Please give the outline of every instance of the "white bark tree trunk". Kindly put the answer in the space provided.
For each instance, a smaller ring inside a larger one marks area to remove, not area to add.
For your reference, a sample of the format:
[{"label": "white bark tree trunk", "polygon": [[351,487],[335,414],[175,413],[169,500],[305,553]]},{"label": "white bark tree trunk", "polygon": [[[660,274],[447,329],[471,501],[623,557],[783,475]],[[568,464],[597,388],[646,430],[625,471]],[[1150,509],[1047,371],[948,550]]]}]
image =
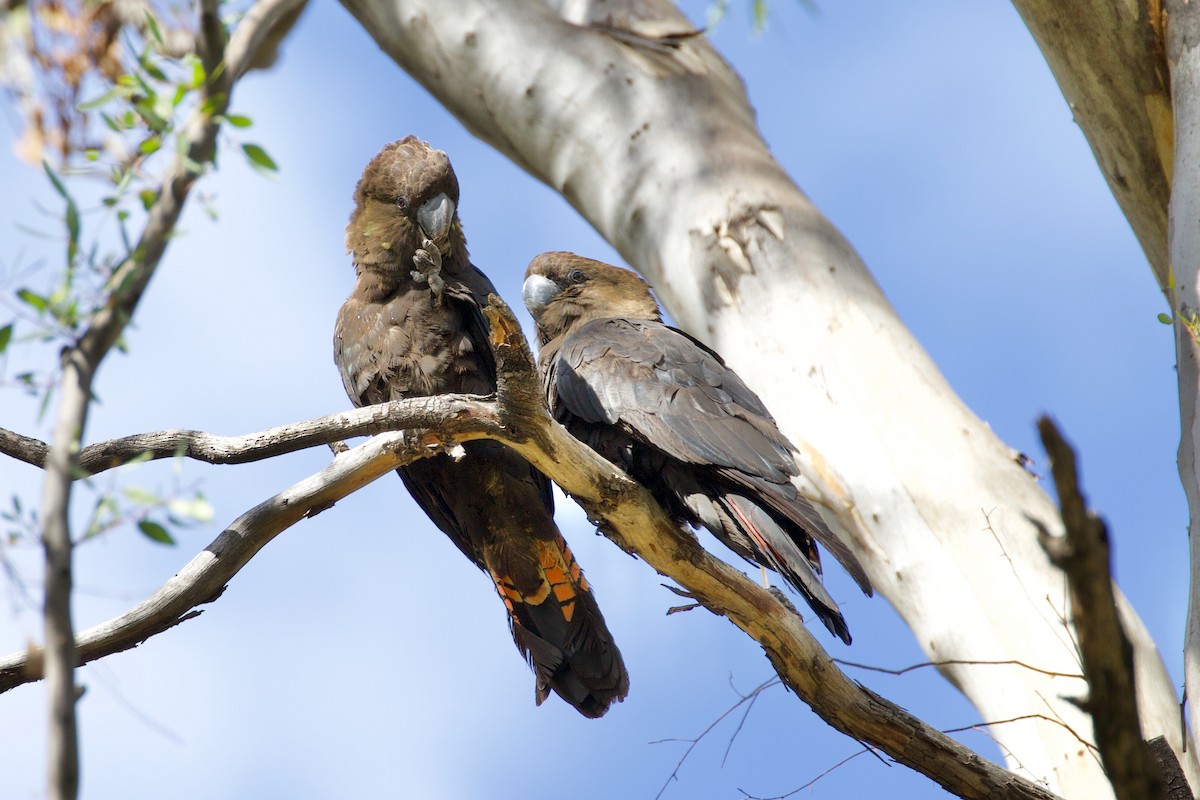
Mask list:
[{"label": "white bark tree trunk", "polygon": [[[1032,519],[1059,531],[1057,509],[1004,444],[964,406],[899,319],[852,248],[781,170],[762,141],[740,80],[703,37],[662,38],[691,28],[672,3],[569,0],[553,7],[533,0],[463,0],[449,16],[438,0],[342,1],[384,49],[477,135],[566,197],[654,286],[677,322],[717,348],[760,394],[806,457],[815,492],[831,507],[878,589],[896,606],[934,661],[1016,661],[1064,675],[1079,674],[1062,577],[1040,549]],[[1090,738],[1090,718],[1062,697],[1084,695],[1084,681],[1011,666],[944,666],[943,671],[989,721],[1043,715],[992,729],[1011,766],[1069,798],[1112,796],[1098,761],[1075,737]],[[1144,738],[1162,735],[1182,753],[1175,692],[1144,626],[1122,598],[1122,612],[1135,649]],[[1200,774],[1190,753],[1180,757],[1194,787]]]},{"label": "white bark tree trunk", "polygon": [[1189,722],[1194,732],[1200,724],[1200,584],[1200,481],[1200,407],[1197,400],[1200,393],[1200,277],[1200,129],[1195,121],[1200,120],[1200,9],[1188,2],[1169,2],[1168,42],[1175,124],[1174,151],[1175,179],[1172,186],[1169,220],[1169,253],[1174,285],[1167,288],[1175,319],[1177,366],[1181,419],[1181,439],[1178,454],[1179,474],[1188,499],[1191,582],[1185,644],[1185,685],[1189,699]]}]

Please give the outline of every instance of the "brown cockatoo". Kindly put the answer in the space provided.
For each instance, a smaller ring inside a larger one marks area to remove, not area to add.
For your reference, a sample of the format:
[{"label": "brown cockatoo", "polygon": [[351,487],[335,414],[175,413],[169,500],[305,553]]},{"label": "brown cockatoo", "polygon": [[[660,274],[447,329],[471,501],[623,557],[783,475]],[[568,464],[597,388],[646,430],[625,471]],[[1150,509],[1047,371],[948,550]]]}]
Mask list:
[{"label": "brown cockatoo", "polygon": [[[355,207],[345,233],[357,276],[353,290],[338,314],[334,338],[334,357],[351,400],[360,406],[403,398],[448,393],[490,394],[496,390],[496,371],[488,340],[488,324],[480,309],[494,285],[470,262],[457,212],[460,188],[447,156],[411,136],[385,146],[366,167],[353,195]],[[536,672],[536,701],[540,704],[552,690],[587,717],[600,717],[627,693],[629,676],[589,585],[554,522],[550,482],[513,451],[496,442],[483,440],[464,443],[461,459],[437,454],[397,470],[416,502],[464,554],[490,575],[507,610],[513,638]]]},{"label": "brown cockatoo", "polygon": [[665,324],[647,283],[630,271],[565,252],[539,254],[529,265],[523,289],[524,300],[536,323],[540,342],[539,365],[552,414],[576,437],[644,485],[678,524],[705,527],[743,559],[777,571],[800,593],[830,631],[849,644],[852,638],[842,615],[824,587],[817,541],[835,556],[867,596],[873,591],[860,563],[789,480],[799,474],[792,447],[756,394],[708,347],[687,334]]}]

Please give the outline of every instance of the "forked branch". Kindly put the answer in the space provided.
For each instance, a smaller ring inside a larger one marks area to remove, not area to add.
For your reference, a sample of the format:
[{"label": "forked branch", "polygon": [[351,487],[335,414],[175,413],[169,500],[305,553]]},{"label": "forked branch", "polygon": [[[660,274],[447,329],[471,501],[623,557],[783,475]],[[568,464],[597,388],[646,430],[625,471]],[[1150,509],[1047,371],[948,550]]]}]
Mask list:
[{"label": "forked branch", "polygon": [[[499,376],[495,402],[440,397],[337,415],[290,428],[321,428],[305,441],[308,447],[362,428],[362,415],[406,431],[382,434],[336,458],[329,467],[245,513],[153,596],[122,616],[79,635],[80,660],[91,660],[132,646],[196,614],[195,607],[215,599],[238,570],[275,535],[398,466],[424,456],[451,451],[458,442],[481,437],[493,438],[514,448],[571,494],[610,538],[677,583],[711,612],[728,618],[761,645],[784,683],[834,728],[924,774],[959,797],[1051,800],[1054,795],[1035,783],[1004,770],[847,677],[817,643],[794,612],[739,571],[708,554],[695,539],[675,526],[645,489],[571,436],[549,417],[530,350],[511,311],[496,297],[487,309]],[[0,691],[39,678],[36,665],[27,652],[0,659]]]}]

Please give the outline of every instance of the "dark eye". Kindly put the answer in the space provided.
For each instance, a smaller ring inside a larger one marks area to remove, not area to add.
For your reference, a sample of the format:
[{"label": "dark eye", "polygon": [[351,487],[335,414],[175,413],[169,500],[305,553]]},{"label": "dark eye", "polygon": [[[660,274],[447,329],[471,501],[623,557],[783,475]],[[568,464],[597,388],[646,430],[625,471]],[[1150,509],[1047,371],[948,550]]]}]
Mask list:
[{"label": "dark eye", "polygon": [[581,283],[586,280],[586,276],[583,271],[576,269],[570,272],[567,277],[571,283]]},{"label": "dark eye", "polygon": [[398,208],[403,211],[408,209],[409,204],[408,197],[401,195],[396,198],[395,203]]}]

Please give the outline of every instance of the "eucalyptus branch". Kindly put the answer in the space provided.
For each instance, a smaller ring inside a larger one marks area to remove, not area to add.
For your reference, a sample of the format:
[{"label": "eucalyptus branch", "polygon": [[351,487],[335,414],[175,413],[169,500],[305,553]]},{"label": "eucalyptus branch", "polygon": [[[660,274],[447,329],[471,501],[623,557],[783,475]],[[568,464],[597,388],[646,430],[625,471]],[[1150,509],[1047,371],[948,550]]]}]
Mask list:
[{"label": "eucalyptus branch", "polygon": [[[150,597],[120,616],[77,634],[76,649],[79,665],[135,647],[148,639],[200,614],[198,607],[213,601],[223,593],[226,583],[269,541],[295,523],[330,507],[338,500],[401,465],[443,450],[443,445],[415,431],[382,434],[335,458],[328,467],[245,512]],[[0,692],[43,678],[43,654],[39,648],[0,658]]]},{"label": "eucalyptus branch", "polygon": [[[444,395],[393,401],[323,416],[238,436],[228,436],[187,429],[172,429],[136,434],[91,444],[80,450],[76,478],[86,478],[132,462],[177,457],[184,457],[212,464],[243,464],[332,443],[345,438],[420,427],[436,427],[447,418],[460,417],[469,421],[493,408],[481,398],[467,395]],[[39,440],[0,428],[0,453],[37,467],[44,467],[49,447]]]},{"label": "eucalyptus branch", "polygon": [[[705,552],[694,538],[677,528],[646,490],[570,435],[548,415],[533,360],[515,317],[497,298],[487,306],[498,373],[498,390],[495,402],[433,397],[402,424],[429,425],[423,430],[383,434],[334,459],[329,467],[241,516],[152,597],[124,615],[80,634],[80,656],[87,661],[132,646],[195,615],[197,606],[216,598],[233,575],[269,540],[289,526],[400,465],[421,456],[450,451],[459,442],[483,436],[510,445],[569,492],[617,545],[637,554],[715,614],[726,617],[762,645],[783,682],[831,726],[926,775],[960,797],[1052,800],[1053,793],[1001,768],[842,674],[792,610],[737,570]],[[0,691],[39,678],[35,654],[19,653],[0,660]],[[385,405],[362,410],[382,414]]]},{"label": "eucalyptus branch", "polygon": [[[182,147],[168,167],[139,240],[130,257],[114,271],[108,284],[109,294],[103,306],[92,314],[81,337],[63,352],[62,392],[50,447],[45,460],[46,475],[43,494],[45,573],[45,668],[50,706],[48,777],[49,796],[54,800],[71,800],[78,795],[79,779],[73,669],[78,664],[70,608],[72,581],[72,545],[68,516],[70,494],[91,399],[94,375],[105,356],[123,333],[162,257],[194,183],[213,156],[222,116],[227,109],[234,78],[242,62],[249,63],[263,36],[254,30],[269,14],[244,19],[233,44],[227,51],[224,27],[219,18],[219,0],[201,0],[196,51],[207,72],[201,100],[181,135]],[[226,54],[238,60],[226,62]],[[285,3],[271,2],[273,8]]]}]

